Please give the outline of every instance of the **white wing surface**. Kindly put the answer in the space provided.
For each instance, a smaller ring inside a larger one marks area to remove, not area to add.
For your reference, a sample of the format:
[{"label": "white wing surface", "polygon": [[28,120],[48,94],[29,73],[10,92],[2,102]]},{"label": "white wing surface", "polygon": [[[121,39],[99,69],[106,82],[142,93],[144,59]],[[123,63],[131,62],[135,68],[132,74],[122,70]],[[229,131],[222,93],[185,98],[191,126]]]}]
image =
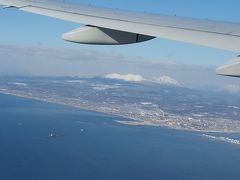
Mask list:
[{"label": "white wing surface", "polygon": [[102,8],[71,3],[54,0],[0,0],[0,3],[6,7],[14,7],[24,11],[52,17],[87,25],[85,27],[77,29],[63,35],[63,39],[70,41],[79,43],[98,44],[124,44],[142,42],[156,37],[179,41],[232,51],[240,52],[240,23],[223,22],[207,20],[203,20],[188,18],[155,14],[133,12],[114,9]]}]

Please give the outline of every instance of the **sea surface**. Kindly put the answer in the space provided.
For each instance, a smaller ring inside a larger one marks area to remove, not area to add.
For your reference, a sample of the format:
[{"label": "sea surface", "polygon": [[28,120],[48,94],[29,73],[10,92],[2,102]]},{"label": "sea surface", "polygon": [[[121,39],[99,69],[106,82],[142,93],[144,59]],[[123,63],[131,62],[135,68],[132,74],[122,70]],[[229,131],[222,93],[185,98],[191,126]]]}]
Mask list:
[{"label": "sea surface", "polygon": [[[167,180],[240,180],[240,146],[211,140],[201,136],[201,133],[181,131],[158,127],[136,126],[130,126],[117,123],[116,120],[122,120],[122,118],[94,112],[48,103],[31,100],[7,95],[0,95],[0,180],[156,180],[160,179]],[[236,138],[240,137],[237,133],[229,136]]]}]

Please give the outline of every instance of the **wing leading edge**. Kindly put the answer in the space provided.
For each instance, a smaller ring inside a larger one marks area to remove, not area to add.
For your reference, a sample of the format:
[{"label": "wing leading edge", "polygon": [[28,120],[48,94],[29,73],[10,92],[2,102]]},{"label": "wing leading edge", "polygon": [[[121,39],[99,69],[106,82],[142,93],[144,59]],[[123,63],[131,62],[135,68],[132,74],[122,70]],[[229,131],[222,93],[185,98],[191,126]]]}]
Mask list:
[{"label": "wing leading edge", "polygon": [[[92,36],[91,32],[97,32],[97,37],[101,37],[97,40],[108,40],[105,42],[112,42],[109,44],[122,44],[120,42],[124,42],[123,44],[134,43],[152,39],[152,38],[156,37],[185,42],[216,48],[238,52],[240,51],[240,23],[221,22],[206,20],[202,20],[172,16],[168,16],[156,14],[132,12],[114,9],[102,8],[58,1],[42,0],[0,0],[0,3],[6,7],[14,7],[24,11],[52,17],[82,24],[88,25],[88,31],[79,29],[65,34],[63,37],[66,40],[74,41],[77,38],[79,43],[86,41],[81,39],[87,35]],[[125,40],[119,39],[120,35],[131,38],[131,43]],[[79,32],[86,33],[83,37]],[[142,39],[138,41],[139,34]],[[97,44],[102,44],[98,42]]]}]

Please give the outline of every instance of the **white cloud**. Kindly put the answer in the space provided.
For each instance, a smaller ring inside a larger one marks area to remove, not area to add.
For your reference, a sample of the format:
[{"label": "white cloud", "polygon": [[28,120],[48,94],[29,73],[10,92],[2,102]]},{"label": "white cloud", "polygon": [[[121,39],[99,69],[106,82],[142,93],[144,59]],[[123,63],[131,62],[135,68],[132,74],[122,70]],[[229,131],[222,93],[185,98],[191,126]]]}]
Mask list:
[{"label": "white cloud", "polygon": [[26,83],[16,82],[11,83],[17,86],[27,87],[26,86],[28,85]]},{"label": "white cloud", "polygon": [[119,88],[119,85],[112,85],[98,84],[94,84],[92,85],[94,90],[103,91],[109,89],[115,89]]},{"label": "white cloud", "polygon": [[240,92],[240,85],[227,85],[225,88],[225,90],[232,93],[236,93]]},{"label": "white cloud", "polygon": [[74,83],[81,84],[86,82],[82,80],[81,80],[70,80],[66,82],[70,83]]},{"label": "white cloud", "polygon": [[[0,44],[0,76],[64,76],[95,77],[102,76],[104,74],[109,74],[113,72],[117,72],[123,76],[126,76],[127,73],[131,72],[130,77],[121,77],[120,75],[120,80],[134,80],[138,82],[143,80],[151,82],[154,80],[159,83],[165,84],[166,80],[162,80],[158,78],[153,79],[152,77],[157,77],[161,75],[168,75],[171,77],[177,77],[177,81],[186,87],[193,88],[213,90],[218,90],[220,91],[228,89],[236,92],[237,86],[233,87],[231,86],[226,88],[226,84],[240,84],[240,78],[233,78],[217,76],[214,72],[215,71],[215,67],[198,66],[166,62],[161,59],[157,61],[142,57],[134,56],[130,56],[118,50],[114,51],[91,47],[83,48],[79,46],[75,48],[62,48],[46,47],[42,45],[36,46],[4,45]],[[137,74],[141,74],[137,78]],[[172,86],[175,83],[171,83]]]},{"label": "white cloud", "polygon": [[112,73],[114,74],[109,74],[105,76],[105,78],[110,79],[122,80],[132,82],[141,82],[145,80],[145,78],[140,75],[136,74],[122,74]]},{"label": "white cloud", "polygon": [[182,86],[181,83],[180,83],[176,80],[168,76],[161,76],[159,77],[154,77],[152,80],[152,82],[164,85],[178,86]]},{"label": "white cloud", "polygon": [[182,84],[176,80],[168,76],[166,76],[154,77],[150,79],[146,79],[142,76],[138,74],[124,74],[112,73],[114,74],[109,74],[104,77],[108,79],[122,80],[132,82],[141,82],[145,81],[155,83],[164,85],[177,86],[182,86]]}]

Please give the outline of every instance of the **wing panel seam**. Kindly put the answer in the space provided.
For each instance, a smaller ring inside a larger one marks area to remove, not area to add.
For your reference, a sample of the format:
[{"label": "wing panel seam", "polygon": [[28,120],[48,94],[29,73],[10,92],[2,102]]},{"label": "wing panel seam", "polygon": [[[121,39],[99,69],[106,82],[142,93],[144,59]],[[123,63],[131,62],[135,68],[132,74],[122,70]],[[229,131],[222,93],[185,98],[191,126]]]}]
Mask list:
[{"label": "wing panel seam", "polygon": [[102,16],[98,16],[86,14],[79,13],[75,12],[71,12],[62,10],[54,9],[43,7],[31,5],[25,5],[27,6],[20,7],[18,8],[24,10],[24,8],[36,8],[45,10],[56,11],[64,13],[74,14],[75,15],[86,16],[96,18],[102,18],[108,20],[112,20],[124,22],[133,23],[138,23],[138,24],[154,26],[158,27],[169,28],[183,30],[187,30],[191,31],[207,33],[223,35],[227,36],[236,37],[240,37],[239,35],[230,34],[226,33],[221,33],[213,31],[208,31],[200,30],[189,28],[178,27],[172,26],[168,26],[160,25],[149,23],[144,23],[136,21],[122,20],[123,19],[110,18]]}]

